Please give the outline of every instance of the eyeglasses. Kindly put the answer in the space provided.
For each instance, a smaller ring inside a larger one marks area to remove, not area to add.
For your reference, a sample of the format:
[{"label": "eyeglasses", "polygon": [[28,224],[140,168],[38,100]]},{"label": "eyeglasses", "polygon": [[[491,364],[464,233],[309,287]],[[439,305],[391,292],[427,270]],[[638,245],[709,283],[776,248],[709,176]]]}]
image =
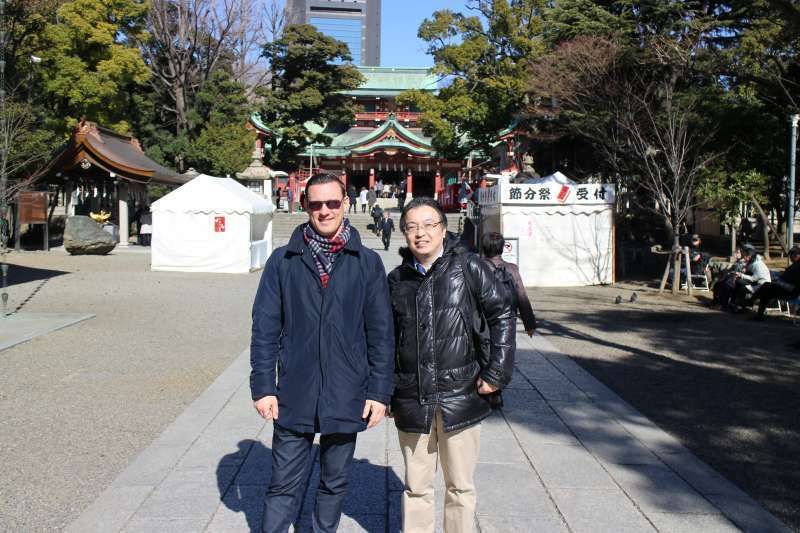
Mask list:
[{"label": "eyeglasses", "polygon": [[340,200],[328,200],[324,201],[308,201],[308,209],[312,211],[318,211],[322,209],[323,204],[330,210],[337,210],[341,207],[342,201]]},{"label": "eyeglasses", "polygon": [[429,233],[443,223],[440,221],[438,222],[430,222],[424,223],[420,225],[412,223],[410,224],[406,224],[404,230],[403,228],[404,233],[411,234],[417,233],[418,229],[422,228],[425,233]]}]

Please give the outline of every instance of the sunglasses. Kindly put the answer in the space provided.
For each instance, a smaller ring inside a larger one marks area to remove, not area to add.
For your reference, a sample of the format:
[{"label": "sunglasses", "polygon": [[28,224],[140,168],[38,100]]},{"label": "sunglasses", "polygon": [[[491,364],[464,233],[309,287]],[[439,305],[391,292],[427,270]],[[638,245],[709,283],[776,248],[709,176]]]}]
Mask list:
[{"label": "sunglasses", "polygon": [[325,201],[308,201],[308,209],[312,211],[317,211],[321,210],[324,204],[329,210],[338,210],[341,206],[343,200],[327,200]]}]

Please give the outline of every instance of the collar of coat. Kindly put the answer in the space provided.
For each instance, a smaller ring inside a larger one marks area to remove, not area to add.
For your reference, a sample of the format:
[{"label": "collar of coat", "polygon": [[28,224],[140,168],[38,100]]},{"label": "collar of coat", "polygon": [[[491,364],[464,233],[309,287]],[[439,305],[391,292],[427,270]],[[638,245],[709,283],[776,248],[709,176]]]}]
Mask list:
[{"label": "collar of coat", "polygon": [[[307,247],[303,237],[303,223],[295,228],[290,238],[287,248],[289,251],[298,254],[302,254],[304,249]],[[358,231],[351,225],[350,230],[351,234],[349,239],[342,250],[355,253],[359,253],[362,247],[362,245]]]},{"label": "collar of coat", "polygon": [[[441,257],[446,257],[452,254],[460,254],[468,252],[467,248],[461,241],[459,236],[449,231],[446,234],[443,245],[443,253]],[[408,247],[401,247],[398,252],[403,259],[403,265],[410,268],[416,272],[414,265],[415,258]]]}]

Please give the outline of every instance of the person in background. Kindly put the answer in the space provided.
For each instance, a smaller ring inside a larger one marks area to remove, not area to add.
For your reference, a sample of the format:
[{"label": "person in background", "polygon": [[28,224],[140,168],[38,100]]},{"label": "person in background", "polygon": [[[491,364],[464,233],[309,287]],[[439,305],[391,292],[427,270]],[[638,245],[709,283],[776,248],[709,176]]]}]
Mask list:
[{"label": "person in background", "polygon": [[357,213],[357,193],[356,189],[354,185],[350,184],[347,190],[347,195],[349,200],[349,204],[348,215],[350,212]]},{"label": "person in background", "polygon": [[394,223],[390,216],[390,212],[387,208],[387,210],[383,211],[383,219],[381,225],[381,236],[385,251],[389,249],[392,233],[394,229]]},{"label": "person in background", "polygon": [[513,280],[516,291],[517,314],[522,320],[525,331],[529,336],[533,336],[536,326],[536,318],[531,304],[522,281],[517,265],[503,260],[502,255],[505,244],[504,236],[497,232],[490,232],[483,236],[481,243],[484,259],[490,266],[493,270],[502,267],[510,274]]},{"label": "person in background", "polygon": [[368,191],[366,187],[362,187],[360,191],[359,198],[359,206],[360,204],[362,214],[366,213],[366,210],[368,202]]},{"label": "person in background", "polygon": [[718,279],[713,286],[713,297],[711,307],[718,305],[723,309],[727,309],[735,288],[737,278],[736,274],[744,272],[746,264],[742,256],[741,245],[734,251],[734,263],[726,270],[718,275]]},{"label": "person in background", "polygon": [[371,215],[373,208],[374,205],[377,201],[377,196],[374,188],[370,188],[367,193],[367,197],[368,211]]},{"label": "person in background", "polygon": [[294,191],[292,187],[287,187],[287,207],[288,211],[290,214],[294,214],[294,209],[295,205],[294,198]]},{"label": "person in background", "polygon": [[755,318],[758,320],[763,320],[767,307],[772,300],[779,299],[788,301],[800,296],[800,248],[796,247],[792,247],[789,251],[790,264],[779,277],[774,280],[763,284],[753,295],[753,300],[759,300],[758,312]]},{"label": "person in background", "polygon": [[382,197],[383,193],[383,183],[381,179],[378,179],[375,184],[375,188],[374,189],[376,192],[377,197]]},{"label": "person in background", "polygon": [[152,224],[152,215],[149,206],[145,206],[139,218],[139,244],[145,246],[151,246]]},{"label": "person in background", "polygon": [[745,272],[735,274],[736,280],[734,292],[734,311],[740,311],[742,306],[747,306],[752,304],[752,295],[764,284],[771,281],[771,275],[768,268],[759,254],[757,254],[754,246],[750,244],[746,244],[742,246],[742,257],[746,263]]},{"label": "person in background", "polygon": [[383,210],[377,202],[371,209],[371,215],[373,219],[374,233],[379,236],[381,233],[383,217]]}]

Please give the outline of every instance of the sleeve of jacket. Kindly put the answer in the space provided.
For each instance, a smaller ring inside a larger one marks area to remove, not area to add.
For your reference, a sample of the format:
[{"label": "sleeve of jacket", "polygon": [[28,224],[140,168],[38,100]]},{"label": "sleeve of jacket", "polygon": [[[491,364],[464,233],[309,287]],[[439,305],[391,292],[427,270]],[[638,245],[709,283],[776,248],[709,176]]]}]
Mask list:
[{"label": "sleeve of jacket", "polygon": [[517,303],[519,315],[523,322],[524,327],[527,332],[536,328],[536,321],[535,314],[521,278],[517,265],[511,263],[507,263],[506,268],[511,273],[515,286],[517,294]]},{"label": "sleeve of jacket", "polygon": [[367,394],[367,398],[385,404],[389,404],[394,386],[394,362],[395,344],[394,321],[391,305],[387,278],[382,262],[377,254],[374,254],[373,265],[368,269],[369,277],[367,281],[366,300],[364,308],[364,319],[366,334],[369,375]]},{"label": "sleeve of jacket", "polygon": [[250,350],[251,370],[250,380],[251,396],[254,401],[269,395],[277,395],[276,376],[276,366],[278,358],[279,340],[282,329],[282,304],[279,274],[279,265],[281,253],[276,251],[270,257],[262,274],[252,310],[252,330]]},{"label": "sleeve of jacket", "polygon": [[471,278],[476,281],[478,303],[488,323],[491,341],[491,352],[489,364],[481,371],[481,378],[492,385],[501,388],[507,385],[511,380],[513,374],[515,351],[516,319],[512,312],[511,303],[503,294],[504,289],[497,286],[494,276],[490,269],[477,255],[469,254],[466,267],[470,269]]}]

